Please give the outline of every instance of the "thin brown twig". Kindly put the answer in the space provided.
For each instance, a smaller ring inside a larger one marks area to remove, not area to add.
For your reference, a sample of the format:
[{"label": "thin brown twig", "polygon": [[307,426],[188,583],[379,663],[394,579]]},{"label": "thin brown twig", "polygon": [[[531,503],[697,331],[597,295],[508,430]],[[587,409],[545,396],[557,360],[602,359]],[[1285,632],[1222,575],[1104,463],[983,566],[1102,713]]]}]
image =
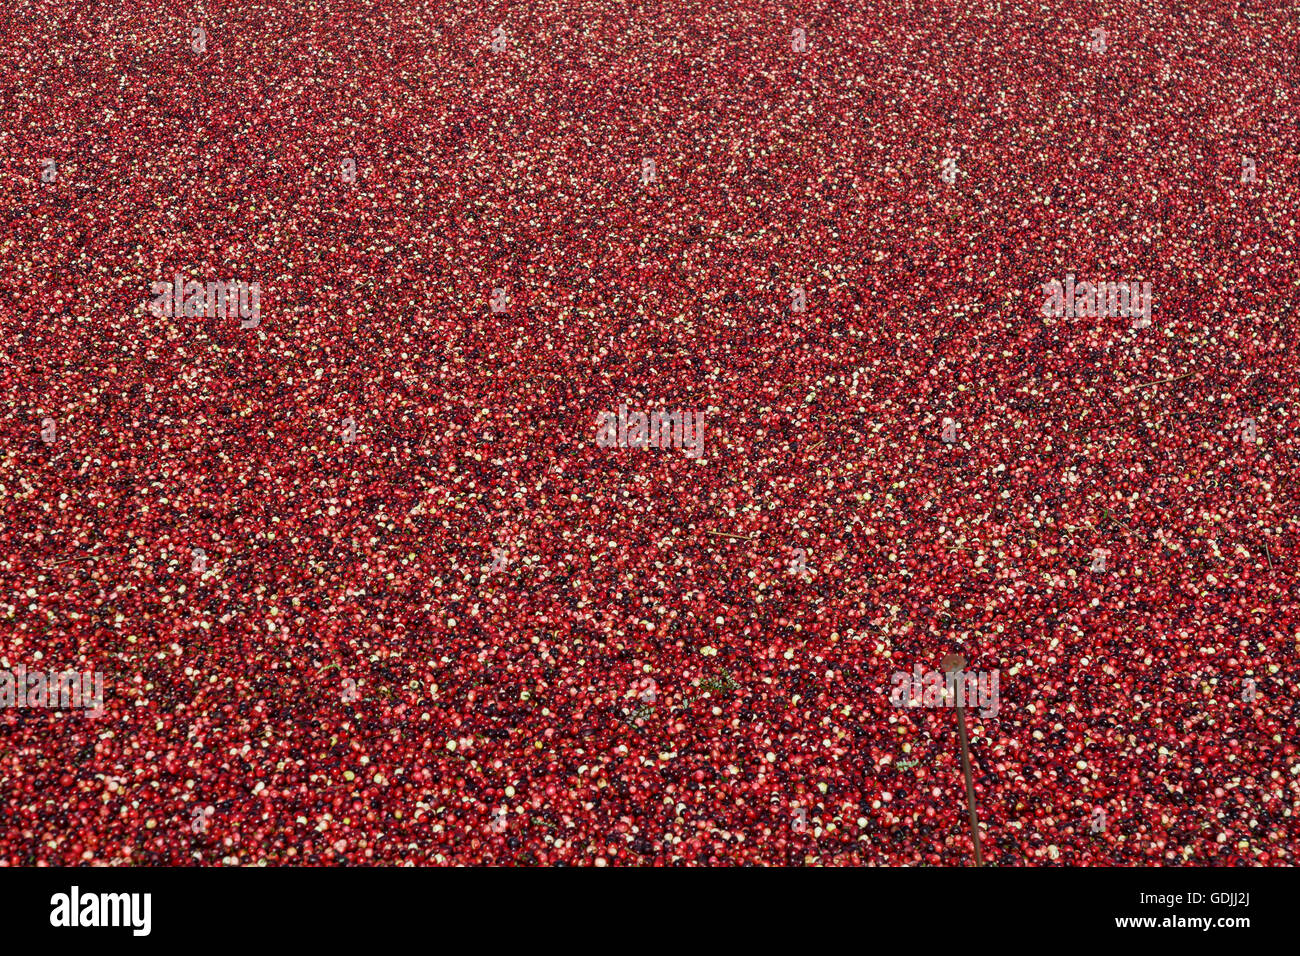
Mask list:
[{"label": "thin brown twig", "polygon": [[1163,384],[1168,384],[1193,376],[1203,374],[1199,372],[1186,373],[1186,374],[1163,380],[1158,380],[1134,386],[1132,388],[1143,388]]},{"label": "thin brown twig", "polygon": [[752,537],[748,537],[721,532],[706,530],[705,533],[710,535],[721,536],[738,540],[752,541],[757,539],[759,536],[756,532]]},{"label": "thin brown twig", "polygon": [[[107,554],[112,554],[111,550],[108,552],[104,552],[100,554],[89,554],[70,557],[53,563],[54,564],[38,565],[44,569],[50,569],[60,566],[64,564],[78,561],[95,560]],[[94,546],[99,548],[99,545]]]},{"label": "thin brown twig", "polygon": [[1115,522],[1125,529],[1130,534],[1134,533],[1131,528],[1112,513],[1109,509],[1103,508],[1102,511],[1104,516]]}]

